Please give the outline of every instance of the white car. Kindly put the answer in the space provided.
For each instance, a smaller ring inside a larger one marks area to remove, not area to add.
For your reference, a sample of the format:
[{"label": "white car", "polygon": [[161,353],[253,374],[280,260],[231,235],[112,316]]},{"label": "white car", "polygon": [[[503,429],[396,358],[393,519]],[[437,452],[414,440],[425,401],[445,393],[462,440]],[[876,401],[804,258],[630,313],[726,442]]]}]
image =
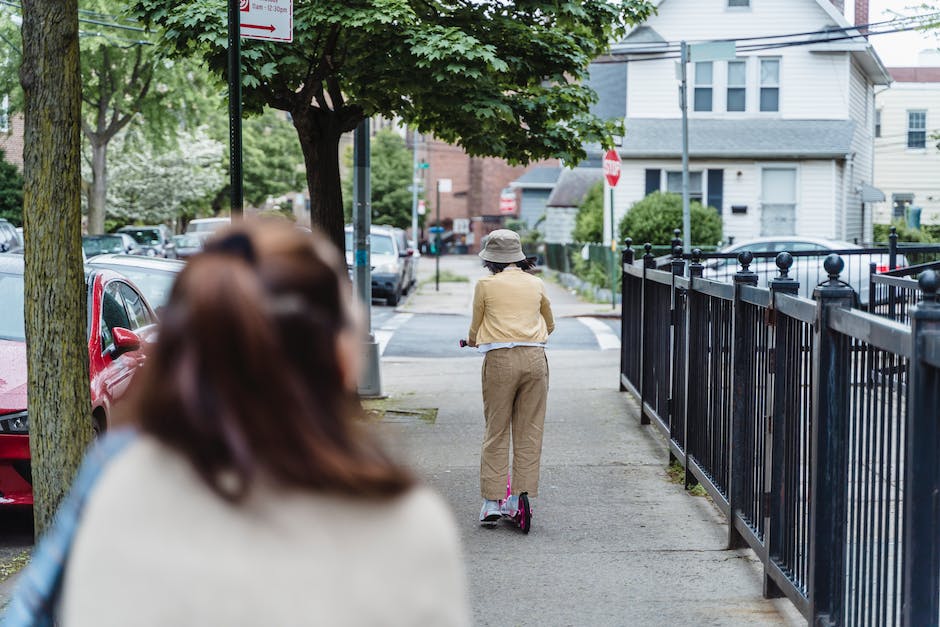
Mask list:
[{"label": "white car", "polygon": [[[819,253],[808,256],[795,255],[788,275],[800,283],[800,295],[809,298],[818,284],[828,279],[823,263],[830,251],[838,250],[849,251],[864,251],[861,246],[849,242],[808,237],[790,236],[760,237],[722,248],[720,253],[740,253],[745,251],[776,254],[769,258],[755,258],[749,269],[759,274],[759,286],[767,287],[769,281],[777,277],[779,272],[775,262],[775,255],[780,252],[801,253]],[[889,270],[889,257],[887,253],[868,253],[860,252],[856,254],[841,254],[845,267],[840,277],[857,292],[861,306],[868,304],[869,282],[872,263],[878,273]],[[711,259],[705,261],[704,278],[730,282],[740,268],[737,259]],[[898,253],[896,265],[902,267],[907,265],[907,259]]]},{"label": "white car", "polygon": [[[397,235],[396,230],[390,227],[372,226],[370,233],[371,249],[370,247],[372,296],[385,299],[388,305],[393,306],[397,305],[401,297],[409,289],[409,261],[412,254],[408,249],[402,249],[400,242],[405,239]],[[348,225],[345,229],[345,252],[347,267],[355,268],[353,256],[353,229]]]},{"label": "white car", "polygon": [[231,219],[227,217],[221,217],[217,218],[200,218],[192,220],[187,224],[186,234],[198,234],[203,235],[210,234],[231,224]]}]

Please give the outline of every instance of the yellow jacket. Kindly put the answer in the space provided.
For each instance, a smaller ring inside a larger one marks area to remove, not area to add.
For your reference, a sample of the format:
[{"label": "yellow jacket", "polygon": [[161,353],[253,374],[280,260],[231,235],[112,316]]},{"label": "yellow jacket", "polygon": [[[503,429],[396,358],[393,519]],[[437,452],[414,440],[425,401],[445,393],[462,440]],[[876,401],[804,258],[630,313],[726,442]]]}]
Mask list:
[{"label": "yellow jacket", "polygon": [[545,343],[555,326],[549,300],[546,295],[544,285],[540,279],[525,272],[514,266],[509,266],[502,271],[479,280],[475,288],[472,319],[468,339],[471,345],[507,342],[522,342]]}]

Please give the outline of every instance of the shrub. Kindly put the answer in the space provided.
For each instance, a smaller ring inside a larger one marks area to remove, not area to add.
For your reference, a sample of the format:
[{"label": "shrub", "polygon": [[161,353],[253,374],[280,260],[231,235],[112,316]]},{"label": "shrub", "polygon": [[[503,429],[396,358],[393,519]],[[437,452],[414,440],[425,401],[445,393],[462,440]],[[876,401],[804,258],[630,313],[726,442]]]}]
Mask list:
[{"label": "shrub", "polygon": [[[633,205],[620,223],[619,228],[620,240],[631,236],[635,245],[649,242],[655,245],[668,245],[674,236],[674,229],[682,229],[682,198],[678,194],[662,192],[654,192]],[[691,243],[695,246],[714,246],[722,239],[722,225],[720,216],[714,208],[702,206],[700,202],[694,201],[690,204],[691,234]]]},{"label": "shrub", "polygon": [[885,224],[873,224],[873,237],[876,243],[885,243],[889,241],[890,225],[896,226],[899,243],[900,242],[934,243],[936,240],[933,235],[926,229],[915,229],[909,226],[904,218],[898,218],[892,221],[891,225]]},{"label": "shrub", "polygon": [[573,233],[573,238],[576,242],[589,243],[603,242],[604,210],[604,187],[603,182],[599,182],[591,187],[578,209],[575,226]]}]

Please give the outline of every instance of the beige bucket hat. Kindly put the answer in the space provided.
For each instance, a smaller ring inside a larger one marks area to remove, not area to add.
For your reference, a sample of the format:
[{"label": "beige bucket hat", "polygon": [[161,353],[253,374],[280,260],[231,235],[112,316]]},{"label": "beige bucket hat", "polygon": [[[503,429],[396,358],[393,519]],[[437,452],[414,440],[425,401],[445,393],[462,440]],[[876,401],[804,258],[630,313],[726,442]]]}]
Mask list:
[{"label": "beige bucket hat", "polygon": [[513,263],[525,260],[526,256],[523,252],[519,234],[514,231],[506,229],[500,229],[492,232],[488,235],[483,250],[478,254],[483,260],[496,263]]}]

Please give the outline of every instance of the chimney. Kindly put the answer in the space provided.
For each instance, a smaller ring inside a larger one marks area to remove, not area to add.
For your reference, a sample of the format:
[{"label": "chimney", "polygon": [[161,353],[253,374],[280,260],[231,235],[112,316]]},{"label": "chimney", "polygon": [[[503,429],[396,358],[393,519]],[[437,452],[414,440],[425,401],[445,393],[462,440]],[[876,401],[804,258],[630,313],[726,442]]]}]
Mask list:
[{"label": "chimney", "polygon": [[[870,23],[869,0],[855,0],[855,19],[854,21],[855,25],[864,25]],[[861,28],[860,31],[864,34],[868,35],[868,28]]]}]

